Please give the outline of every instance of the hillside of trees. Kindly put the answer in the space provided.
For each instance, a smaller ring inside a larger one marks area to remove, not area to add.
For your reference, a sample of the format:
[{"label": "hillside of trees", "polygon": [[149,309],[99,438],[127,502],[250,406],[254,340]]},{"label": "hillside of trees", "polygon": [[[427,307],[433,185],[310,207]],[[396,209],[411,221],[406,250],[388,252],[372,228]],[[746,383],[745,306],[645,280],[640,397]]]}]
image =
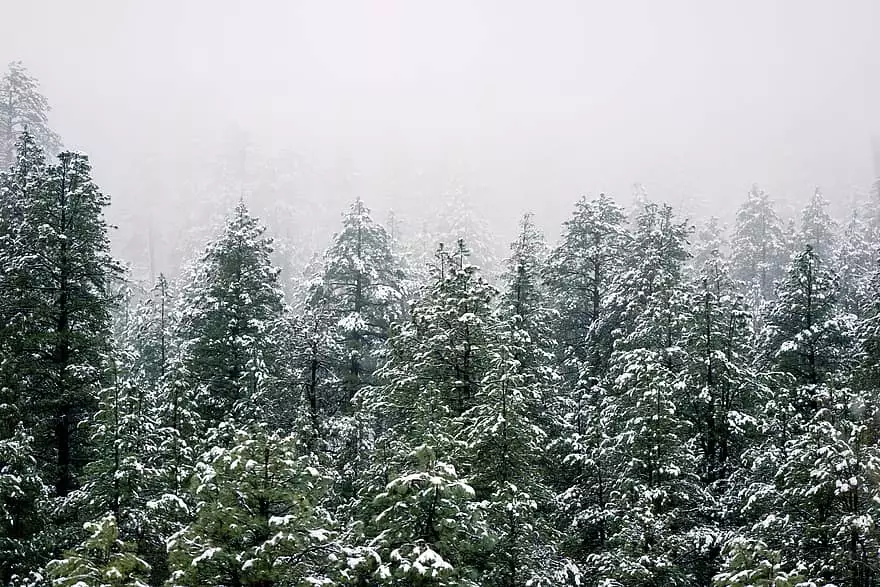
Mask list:
[{"label": "hillside of trees", "polygon": [[87,156],[66,151],[48,125],[46,101],[21,65],[14,65],[0,83],[0,504],[0,584],[19,586],[499,586],[875,586],[880,580],[880,193],[836,220],[819,190],[807,199],[799,219],[780,218],[768,193],[752,187],[727,230],[720,219],[688,220],[664,203],[645,198],[626,209],[606,195],[577,199],[556,243],[547,243],[528,213],[497,272],[477,267],[494,262],[475,223],[451,216],[451,231],[404,240],[372,217],[366,201],[352,201],[325,252],[301,272],[284,275],[270,234],[286,230],[254,217],[243,196],[193,262],[174,279],[134,280],[110,253],[109,198],[95,183]]}]

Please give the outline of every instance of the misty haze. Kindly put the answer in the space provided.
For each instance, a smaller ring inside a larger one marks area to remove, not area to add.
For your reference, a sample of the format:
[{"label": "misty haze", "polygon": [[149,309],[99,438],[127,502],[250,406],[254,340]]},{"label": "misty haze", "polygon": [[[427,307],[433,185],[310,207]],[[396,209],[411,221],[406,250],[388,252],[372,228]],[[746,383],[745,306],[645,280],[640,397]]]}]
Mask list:
[{"label": "misty haze", "polygon": [[101,1],[4,0],[0,16],[0,585],[19,587],[165,586],[650,587],[877,587],[880,577],[880,3],[872,0],[635,1],[413,0]]}]

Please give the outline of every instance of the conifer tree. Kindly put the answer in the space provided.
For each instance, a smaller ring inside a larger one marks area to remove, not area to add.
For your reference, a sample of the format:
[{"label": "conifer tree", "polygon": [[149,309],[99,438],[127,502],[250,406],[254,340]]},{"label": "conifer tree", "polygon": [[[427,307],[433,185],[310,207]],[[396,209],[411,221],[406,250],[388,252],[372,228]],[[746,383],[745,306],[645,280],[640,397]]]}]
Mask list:
[{"label": "conifer tree", "polygon": [[20,61],[9,63],[8,70],[0,81],[0,169],[5,169],[15,162],[16,143],[21,133],[28,132],[44,152],[54,156],[60,151],[61,145],[58,135],[51,130],[48,124],[48,113],[50,109],[48,101],[38,90],[38,81],[28,74],[27,70]]},{"label": "conifer tree", "polygon": [[111,587],[147,587],[146,579],[150,570],[148,564],[137,556],[132,545],[119,538],[119,533],[114,515],[109,513],[99,520],[85,524],[86,538],[72,550],[66,553],[64,558],[51,561],[46,569],[53,585],[65,587],[74,587],[86,585],[97,585]]},{"label": "conifer tree", "polygon": [[157,475],[153,469],[158,463],[157,457],[159,440],[154,419],[156,413],[149,401],[154,398],[138,387],[138,379],[127,370],[137,362],[130,350],[122,348],[113,353],[108,366],[108,383],[99,395],[98,408],[88,423],[91,441],[96,457],[85,469],[85,482],[81,490],[71,495],[69,502],[79,510],[79,515],[99,524],[106,514],[112,514],[118,538],[142,558],[163,559],[164,543],[152,521],[146,504],[156,491],[152,484]]},{"label": "conifer tree", "polygon": [[530,214],[521,221],[519,238],[512,244],[505,277],[505,288],[499,297],[498,321],[489,346],[489,368],[476,394],[474,406],[462,415],[462,436],[468,442],[467,450],[473,471],[472,482],[477,497],[486,503],[486,523],[494,544],[487,553],[481,573],[484,585],[554,584],[554,573],[561,565],[554,547],[555,535],[548,512],[539,505],[549,502],[552,491],[546,483],[546,464],[542,458],[549,435],[544,429],[550,420],[546,415],[557,376],[552,366],[552,335],[548,327],[552,313],[547,309],[540,274],[540,265],[545,253],[542,237],[532,222]]},{"label": "conifer tree", "polygon": [[263,426],[232,430],[226,435],[232,438],[229,448],[215,447],[205,454],[198,465],[194,494],[197,502],[194,520],[169,540],[172,574],[168,585],[244,585],[259,587],[274,585],[329,584],[328,575],[332,573],[331,556],[337,556],[338,546],[334,540],[333,521],[323,506],[323,498],[331,483],[312,455],[300,453],[296,437],[270,432]]},{"label": "conifer tree", "polygon": [[813,583],[871,585],[871,563],[865,564],[865,552],[877,552],[864,540],[870,536],[863,524],[873,517],[871,478],[877,470],[876,439],[870,421],[876,416],[873,401],[849,388],[846,375],[852,367],[851,347],[852,323],[836,306],[837,278],[825,267],[810,245],[791,261],[787,279],[779,285],[778,299],[768,311],[764,356],[785,376],[772,401],[766,403],[764,414],[766,441],[756,446],[751,458],[753,477],[741,497],[744,510],[753,521],[760,547],[779,553],[782,569],[799,574]]},{"label": "conifer tree", "polygon": [[808,205],[802,211],[800,232],[798,236],[799,248],[810,245],[819,257],[823,259],[830,259],[832,251],[836,249],[837,225],[827,212],[828,204],[817,187]]},{"label": "conifer tree", "polygon": [[382,345],[387,338],[390,324],[402,315],[403,297],[400,282],[403,276],[392,253],[390,236],[382,226],[374,222],[362,201],[358,198],[343,219],[343,229],[335,237],[333,243],[324,256],[324,269],[321,282],[313,286],[310,297],[310,306],[328,313],[335,336],[344,350],[341,364],[333,366],[342,386],[340,397],[325,399],[337,403],[341,412],[348,413],[351,409],[351,401],[361,386],[372,383],[372,374],[376,369]]},{"label": "conifer tree", "polygon": [[705,482],[711,484],[727,484],[731,475],[739,466],[739,458],[756,432],[755,411],[767,390],[759,374],[752,367],[751,349],[754,342],[750,314],[729,273],[727,265],[717,253],[705,261],[693,294],[690,309],[691,322],[685,334],[684,347],[688,351],[687,370],[680,381],[692,392],[690,414],[696,429],[701,459],[700,473]]},{"label": "conifer tree", "polygon": [[722,226],[719,217],[712,216],[696,230],[690,265],[692,269],[698,272],[702,270],[710,260],[717,258],[727,259],[729,255],[729,245],[725,237],[726,228]]},{"label": "conifer tree", "polygon": [[282,399],[278,397],[257,397],[257,388],[278,392],[265,380],[277,377],[277,363],[272,332],[283,311],[282,294],[277,284],[278,272],[271,262],[271,240],[264,235],[265,229],[250,213],[242,201],[229,217],[219,238],[208,246],[188,288],[183,295],[183,310],[178,329],[184,371],[188,379],[186,383],[197,390],[196,407],[207,428],[212,428],[228,418],[241,422],[256,421],[267,414],[257,412]]},{"label": "conifer tree", "polygon": [[870,227],[863,212],[853,210],[848,221],[844,224],[842,232],[837,240],[837,246],[830,258],[831,263],[839,277],[839,299],[841,309],[860,318],[865,318],[871,306],[869,295],[870,288],[868,285],[878,248],[871,236]]},{"label": "conifer tree", "polygon": [[[467,549],[476,549],[461,540],[482,541],[486,532],[473,490],[463,474],[471,466],[466,444],[456,439],[465,413],[473,407],[491,363],[489,351],[495,323],[491,310],[495,291],[480,278],[477,269],[467,262],[468,251],[461,240],[452,254],[441,245],[433,268],[434,280],[413,307],[411,322],[399,326],[399,330],[389,341],[389,361],[379,374],[387,383],[364,397],[361,405],[381,416],[373,466],[365,479],[365,495],[375,496],[372,502],[362,502],[358,508],[369,519],[364,531],[366,544],[376,553],[381,563],[371,571],[384,580],[410,580],[416,583],[436,584],[416,576],[426,573],[440,584],[470,584],[477,579]],[[415,526],[401,526],[402,519],[417,515]]]},{"label": "conifer tree", "polygon": [[773,203],[766,193],[755,185],[737,212],[735,230],[731,242],[731,258],[732,276],[752,288],[756,295],[756,302],[772,299],[774,291],[774,282],[781,278],[786,261],[786,249],[783,226],[774,209]]},{"label": "conifer tree", "polygon": [[577,202],[572,218],[564,223],[561,243],[550,255],[546,272],[546,280],[560,315],[559,340],[566,363],[565,370],[568,379],[577,381],[585,364],[588,377],[599,377],[605,372],[611,350],[611,338],[608,329],[602,327],[601,319],[607,307],[612,278],[621,270],[628,239],[623,226],[625,219],[623,211],[607,196],[603,194],[593,201],[583,198]]},{"label": "conifer tree", "polygon": [[6,235],[0,257],[15,290],[7,291],[4,304],[11,313],[4,336],[15,341],[6,364],[14,366],[16,393],[22,419],[33,428],[38,457],[45,464],[44,477],[62,497],[78,485],[77,476],[86,459],[85,442],[79,424],[95,406],[95,397],[102,378],[102,361],[107,352],[111,326],[110,311],[114,304],[113,284],[121,274],[120,266],[111,258],[103,209],[110,201],[91,180],[87,157],[71,153],[60,153],[57,164],[43,166],[43,155],[27,132],[19,141],[18,160],[7,177],[13,179],[3,198],[18,220],[14,232]]},{"label": "conifer tree", "polygon": [[26,433],[23,425],[19,424],[9,436],[0,437],[0,584],[7,585],[27,584],[32,581],[51,549],[51,530],[45,522],[50,511],[49,490],[43,482],[39,474],[33,447],[33,438]]},{"label": "conifer tree", "polygon": [[688,400],[679,382],[687,359],[682,346],[686,325],[691,321],[688,304],[689,294],[683,281],[682,267],[687,258],[686,241],[689,230],[685,223],[676,221],[669,206],[649,205],[638,219],[630,268],[618,278],[612,298],[623,326],[611,360],[606,393],[601,400],[597,422],[601,430],[599,458],[617,468],[599,517],[605,547],[586,558],[597,580],[608,580],[630,585],[686,585],[699,581],[703,554],[697,545],[702,541],[701,534],[689,532],[700,524],[709,498],[699,482],[697,449],[691,439],[694,427],[680,407]]}]

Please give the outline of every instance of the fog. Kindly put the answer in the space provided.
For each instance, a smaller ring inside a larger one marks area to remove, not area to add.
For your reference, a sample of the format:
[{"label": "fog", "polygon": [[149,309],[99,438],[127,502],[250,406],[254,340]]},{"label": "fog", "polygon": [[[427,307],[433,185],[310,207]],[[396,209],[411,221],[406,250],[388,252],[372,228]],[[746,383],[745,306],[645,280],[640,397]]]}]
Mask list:
[{"label": "fog", "polygon": [[269,176],[290,178],[267,198],[326,204],[335,219],[348,199],[359,196],[382,215],[390,208],[417,211],[450,189],[465,193],[499,233],[506,236],[523,210],[532,209],[551,234],[580,195],[607,192],[626,202],[638,182],[652,195],[698,213],[729,214],[754,182],[794,209],[819,185],[831,203],[843,206],[868,187],[873,176],[870,133],[880,125],[880,4],[876,0],[707,2],[703,1],[389,1],[93,1],[5,0],[0,7],[0,62],[23,60],[52,104],[51,122],[67,145],[90,154],[100,185],[113,196],[119,242],[141,231],[150,216],[167,240],[199,220],[183,213],[194,199],[215,199],[221,209],[232,197],[250,197]]}]

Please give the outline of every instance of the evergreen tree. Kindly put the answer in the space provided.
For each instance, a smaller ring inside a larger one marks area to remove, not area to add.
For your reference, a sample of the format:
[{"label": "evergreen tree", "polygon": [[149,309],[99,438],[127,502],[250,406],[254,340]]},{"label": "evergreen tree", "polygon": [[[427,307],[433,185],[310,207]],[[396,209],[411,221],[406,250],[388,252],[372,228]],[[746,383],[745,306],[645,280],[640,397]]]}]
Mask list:
[{"label": "evergreen tree", "polygon": [[848,388],[846,375],[851,367],[851,322],[836,306],[837,281],[834,273],[824,268],[810,245],[791,262],[787,279],[779,285],[778,299],[768,310],[764,357],[785,375],[773,401],[766,403],[764,414],[766,441],[756,447],[752,459],[753,478],[741,496],[745,512],[756,521],[754,527],[760,543],[781,554],[782,569],[800,574],[813,583],[872,585],[871,564],[864,555],[877,549],[864,541],[870,534],[863,525],[873,517],[873,492],[869,478],[876,475],[877,461],[873,419],[876,413],[872,401]]},{"label": "evergreen tree", "polygon": [[837,275],[825,268],[812,246],[806,245],[805,250],[792,260],[787,277],[777,290],[778,301],[769,307],[766,318],[764,349],[768,363],[793,377],[797,385],[817,385],[825,382],[840,369],[847,360],[846,342],[850,326],[845,315],[841,315],[836,304],[838,285]]},{"label": "evergreen tree", "polygon": [[51,130],[48,124],[49,105],[47,100],[38,90],[38,81],[30,75],[20,61],[9,63],[8,70],[0,81],[0,169],[5,169],[15,162],[16,143],[20,134],[26,131],[33,137],[35,142],[47,153],[54,155],[60,151],[61,145],[58,135]]},{"label": "evergreen tree", "polygon": [[494,544],[487,553],[481,574],[483,585],[554,584],[555,573],[562,566],[554,547],[555,537],[548,511],[540,504],[548,504],[552,492],[545,482],[547,464],[542,457],[549,435],[544,429],[549,420],[546,414],[557,377],[552,362],[553,339],[549,327],[552,314],[546,307],[540,268],[545,252],[542,237],[532,222],[530,214],[521,220],[519,237],[512,245],[505,275],[505,288],[500,296],[499,317],[489,348],[489,368],[475,396],[475,405],[462,416],[463,430],[459,435],[468,441],[467,451],[473,472],[472,483],[477,497],[486,503],[486,522]]},{"label": "evergreen tree", "polygon": [[783,227],[766,192],[755,186],[750,191],[746,200],[737,212],[735,229],[731,244],[732,253],[731,262],[733,277],[751,287],[755,293],[757,302],[771,299],[774,292],[774,282],[782,277],[783,268],[786,261],[786,250]]},{"label": "evergreen tree", "polygon": [[556,559],[555,535],[546,512],[538,505],[547,503],[551,494],[550,488],[544,483],[541,456],[548,437],[537,421],[536,415],[549,392],[551,381],[546,378],[546,370],[527,362],[528,333],[520,328],[521,317],[517,316],[499,326],[500,331],[491,347],[489,369],[474,399],[475,405],[463,415],[463,430],[461,435],[468,443],[466,448],[473,473],[471,482],[477,497],[486,504],[486,523],[494,542],[485,556],[481,584],[504,586],[553,584]]},{"label": "evergreen tree", "polygon": [[136,307],[124,333],[125,344],[130,345],[135,353],[132,371],[143,376],[143,384],[150,389],[155,390],[168,371],[169,365],[176,353],[174,342],[174,312],[175,306],[174,293],[170,284],[164,274],[160,274],[150,292]]},{"label": "evergreen tree", "polygon": [[248,429],[231,430],[225,435],[233,438],[229,448],[215,447],[205,454],[198,466],[195,491],[197,503],[194,521],[169,540],[172,575],[168,584],[184,586],[206,585],[235,585],[266,587],[274,585],[329,584],[328,576],[332,571],[331,558],[338,550],[333,531],[334,522],[323,507],[323,498],[332,481],[321,470],[313,456],[299,452],[297,438],[267,431],[263,425]]},{"label": "evergreen tree", "polygon": [[474,564],[475,554],[487,541],[487,532],[477,505],[474,501],[474,490],[464,479],[460,478],[454,465],[439,459],[430,443],[415,447],[407,456],[411,464],[405,466],[406,473],[393,477],[382,492],[375,497],[375,506],[379,512],[372,521],[377,535],[369,542],[369,548],[377,554],[378,562],[372,574],[374,581],[381,585],[408,585],[429,587],[475,587],[482,584]]},{"label": "evergreen tree", "polygon": [[372,374],[376,369],[383,343],[387,339],[390,324],[402,315],[403,299],[400,283],[402,276],[391,250],[391,240],[385,229],[373,221],[362,201],[358,198],[343,219],[343,230],[335,236],[333,243],[324,256],[324,269],[322,281],[312,287],[309,306],[328,313],[334,333],[344,350],[341,363],[333,367],[342,384],[340,397],[325,399],[336,403],[345,414],[351,410],[350,402],[362,385],[372,384]]},{"label": "evergreen tree", "polygon": [[280,397],[260,397],[257,393],[258,388],[278,392],[265,380],[277,377],[278,368],[272,332],[283,311],[282,294],[277,284],[278,272],[271,262],[271,239],[264,236],[265,229],[248,211],[244,203],[240,201],[226,222],[223,232],[217,240],[209,244],[182,299],[183,309],[177,334],[181,347],[183,372],[188,377],[187,385],[197,389],[196,408],[207,427],[212,428],[230,417],[240,422],[255,421],[270,414],[279,415],[278,411],[262,412],[271,404],[281,401]]},{"label": "evergreen tree", "polygon": [[[471,466],[466,444],[456,438],[465,413],[474,407],[490,365],[490,347],[495,323],[491,306],[496,292],[479,277],[477,269],[467,263],[467,249],[461,240],[452,254],[441,245],[433,268],[434,280],[413,307],[411,322],[399,326],[399,330],[389,341],[389,360],[379,375],[388,383],[364,395],[360,404],[379,417],[380,436],[377,441],[372,470],[365,477],[363,494],[376,497],[370,502],[362,500],[358,508],[368,520],[363,538],[382,563],[374,571],[381,579],[402,581],[407,577],[416,584],[471,584],[475,579],[472,556],[478,545],[469,546],[463,542],[485,534],[482,516],[471,487],[461,474]],[[402,520],[419,512],[415,526],[400,527]],[[415,578],[423,573],[435,579]]]},{"label": "evergreen tree", "polygon": [[46,524],[46,517],[50,511],[49,492],[39,475],[33,448],[33,438],[27,435],[22,425],[18,425],[16,429],[10,436],[0,438],[0,584],[7,585],[27,584],[34,579],[34,573],[39,569],[51,547],[51,533]]},{"label": "evergreen tree", "polygon": [[837,241],[837,247],[830,258],[831,263],[839,277],[839,299],[841,309],[859,317],[865,317],[870,308],[869,291],[868,283],[878,249],[870,234],[870,228],[863,213],[858,210],[853,210]]},{"label": "evergreen tree", "polygon": [[597,407],[599,413],[594,420],[601,433],[597,458],[617,469],[597,516],[604,548],[586,558],[597,580],[617,581],[629,585],[685,585],[697,582],[703,565],[705,536],[698,530],[710,501],[698,480],[698,452],[692,439],[693,425],[680,407],[688,401],[680,381],[687,357],[682,345],[686,326],[690,321],[687,289],[683,282],[682,267],[688,256],[686,250],[689,227],[675,220],[670,207],[649,205],[639,219],[629,269],[617,279],[612,299],[623,324],[611,361],[606,393]]},{"label": "evergreen tree", "polygon": [[827,212],[828,204],[817,187],[809,203],[802,212],[800,232],[798,236],[799,248],[809,244],[821,259],[830,259],[832,251],[836,248],[837,225]]},{"label": "evergreen tree", "polygon": [[84,527],[89,536],[74,549],[66,553],[65,558],[52,561],[47,569],[53,585],[65,587],[76,587],[86,585],[95,585],[103,587],[147,587],[146,578],[149,572],[149,565],[135,554],[133,546],[120,539],[114,515],[109,513],[97,521],[86,523]]},{"label": "evergreen tree", "polygon": [[698,272],[702,270],[708,262],[716,258],[728,259],[729,255],[729,247],[725,237],[726,228],[722,226],[719,217],[711,216],[695,233],[695,240],[691,257],[691,268]]},{"label": "evergreen tree", "polygon": [[1,253],[7,279],[15,289],[6,293],[4,304],[9,315],[5,336],[14,341],[6,365],[15,367],[14,382],[22,419],[33,428],[37,453],[47,479],[63,497],[78,485],[77,474],[88,458],[79,424],[94,407],[96,394],[102,378],[102,361],[107,352],[111,326],[110,311],[114,304],[112,285],[120,274],[120,266],[111,258],[103,209],[110,201],[91,180],[87,157],[71,153],[60,153],[57,164],[43,166],[41,153],[28,133],[19,142],[17,162],[7,177],[13,180],[3,196],[18,221],[12,235],[6,235]]},{"label": "evergreen tree", "polygon": [[751,366],[754,334],[751,330],[751,319],[741,294],[737,292],[736,285],[730,277],[727,265],[717,253],[705,261],[693,294],[690,309],[691,322],[685,335],[684,346],[688,353],[687,372],[683,374],[682,383],[692,392],[690,414],[696,429],[701,457],[701,475],[706,483],[726,485],[734,471],[739,467],[739,458],[756,431],[755,411],[762,397],[767,391],[761,377]]},{"label": "evergreen tree", "polygon": [[625,219],[623,211],[607,196],[603,194],[593,201],[583,198],[577,202],[572,218],[564,223],[561,243],[551,254],[547,265],[546,280],[560,315],[559,337],[569,381],[576,381],[584,368],[588,377],[599,377],[606,371],[612,344],[610,333],[601,320],[607,307],[612,280],[622,268],[628,239],[623,226]]},{"label": "evergreen tree", "polygon": [[79,510],[80,515],[90,518],[98,524],[108,512],[112,516],[118,538],[142,558],[163,559],[164,543],[151,521],[146,503],[155,489],[151,485],[157,474],[151,469],[156,465],[159,439],[156,434],[155,412],[149,404],[150,396],[137,386],[137,379],[126,369],[136,363],[132,352],[120,348],[109,364],[109,383],[99,396],[98,408],[90,422],[90,440],[97,458],[85,468],[85,482],[81,490],[71,495],[69,502]]}]

